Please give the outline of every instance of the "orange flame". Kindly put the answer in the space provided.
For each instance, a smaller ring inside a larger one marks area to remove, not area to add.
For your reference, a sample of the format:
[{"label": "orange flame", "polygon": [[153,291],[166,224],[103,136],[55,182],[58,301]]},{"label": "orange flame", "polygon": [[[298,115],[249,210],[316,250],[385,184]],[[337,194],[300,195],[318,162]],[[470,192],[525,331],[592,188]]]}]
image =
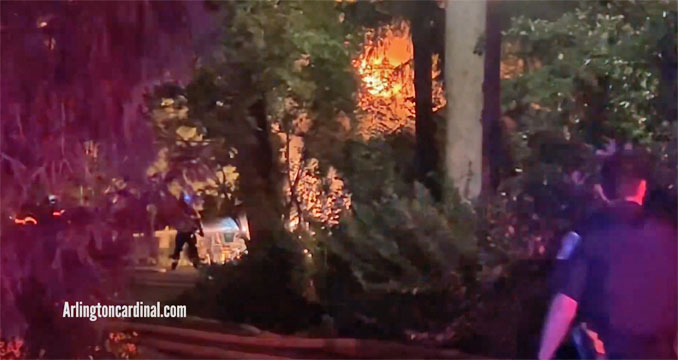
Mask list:
[{"label": "orange flame", "polygon": [[[414,86],[413,49],[408,23],[403,21],[373,30],[367,32],[362,52],[351,63],[362,80],[358,95],[358,106],[364,112],[359,117],[359,132],[365,139],[399,131],[414,132],[415,97]],[[308,217],[329,227],[337,225],[344,211],[351,208],[351,195],[337,171],[332,168],[325,175],[320,175],[317,160],[308,158],[303,164],[300,159],[304,140],[291,137],[290,172],[300,177],[298,182],[290,179],[284,187],[284,191],[291,200],[292,192],[289,186],[295,186],[294,191],[299,208],[292,206],[289,215],[288,226],[291,230],[304,227]],[[438,110],[446,104],[440,73],[438,56],[434,56],[432,73],[433,85],[433,112]],[[281,152],[281,161],[286,161],[286,155]],[[284,142],[287,135],[281,135]]]},{"label": "orange flame", "polygon": [[[413,51],[409,25],[405,20],[366,32],[365,43],[362,53],[352,62],[361,79],[361,86],[358,96],[358,105],[366,114],[360,122],[361,134],[367,138],[400,131],[414,132],[414,125],[415,105],[413,100],[415,95],[414,84]],[[433,64],[432,74],[433,84],[433,112],[437,111],[446,104],[442,83],[440,79],[439,60],[437,55],[432,58]]]}]

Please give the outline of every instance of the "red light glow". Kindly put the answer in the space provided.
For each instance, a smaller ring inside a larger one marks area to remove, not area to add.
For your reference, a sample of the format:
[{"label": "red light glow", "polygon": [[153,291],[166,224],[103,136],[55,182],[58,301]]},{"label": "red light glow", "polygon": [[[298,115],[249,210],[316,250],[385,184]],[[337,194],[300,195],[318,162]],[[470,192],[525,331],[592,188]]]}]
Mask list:
[{"label": "red light glow", "polygon": [[14,223],[15,221],[15,224],[25,225],[31,223],[35,225],[37,224],[37,220],[34,218],[29,216],[22,219],[16,218],[15,217]]}]

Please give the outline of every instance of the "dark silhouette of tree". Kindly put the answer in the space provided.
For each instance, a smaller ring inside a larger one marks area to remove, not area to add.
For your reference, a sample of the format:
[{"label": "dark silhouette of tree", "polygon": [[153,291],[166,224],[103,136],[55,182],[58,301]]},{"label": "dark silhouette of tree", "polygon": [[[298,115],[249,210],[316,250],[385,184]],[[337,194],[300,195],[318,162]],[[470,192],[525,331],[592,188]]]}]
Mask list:
[{"label": "dark silhouette of tree", "polygon": [[414,54],[415,115],[416,143],[416,156],[415,161],[417,178],[428,188],[434,198],[438,200],[441,198],[441,187],[438,179],[439,155],[436,142],[436,127],[432,111],[432,81],[431,77],[432,65],[434,29],[433,25],[435,13],[440,10],[434,1],[420,1],[412,4],[412,11],[410,16],[411,32]]},{"label": "dark silhouette of tree", "polygon": [[502,115],[501,110],[501,81],[500,77],[501,53],[501,30],[502,26],[501,11],[498,1],[490,0],[487,4],[485,42],[485,60],[483,91],[483,102],[482,121],[484,129],[483,140],[483,192],[492,193],[498,187],[501,180],[502,171],[509,165],[510,152],[508,148],[504,147],[505,141],[503,140],[502,127],[500,121]]}]

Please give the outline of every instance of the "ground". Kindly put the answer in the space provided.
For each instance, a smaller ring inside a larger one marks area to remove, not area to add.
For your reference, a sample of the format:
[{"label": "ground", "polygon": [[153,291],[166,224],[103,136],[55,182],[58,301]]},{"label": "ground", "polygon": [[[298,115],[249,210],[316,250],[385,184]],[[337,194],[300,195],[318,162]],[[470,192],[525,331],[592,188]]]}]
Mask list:
[{"label": "ground", "polygon": [[[139,354],[141,358],[202,358],[235,359],[309,359],[358,358],[385,359],[389,358],[446,359],[468,359],[472,356],[451,350],[428,348],[383,341],[329,338],[310,338],[294,336],[284,336],[260,330],[244,324],[228,324],[217,321],[190,317],[185,319],[128,321],[111,321],[107,324],[111,329],[135,331],[138,335]],[[198,278],[198,271],[191,267],[180,267],[174,271],[153,267],[137,267],[130,270],[130,292],[127,296],[127,303],[142,301],[146,303],[169,302],[182,292],[191,288]]]}]

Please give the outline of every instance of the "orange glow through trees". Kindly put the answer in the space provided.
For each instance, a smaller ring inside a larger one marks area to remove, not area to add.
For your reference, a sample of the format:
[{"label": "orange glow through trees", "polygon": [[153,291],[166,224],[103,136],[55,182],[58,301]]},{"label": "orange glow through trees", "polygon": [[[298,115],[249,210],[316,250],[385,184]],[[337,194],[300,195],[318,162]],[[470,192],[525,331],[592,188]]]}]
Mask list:
[{"label": "orange glow through trees", "polygon": [[[358,96],[358,104],[360,109],[364,111],[364,115],[360,120],[360,132],[363,137],[367,138],[401,131],[414,132],[415,103],[413,53],[409,24],[403,21],[376,29],[367,31],[363,50],[353,62],[354,67],[360,76],[361,84]],[[439,61],[438,57],[434,55],[432,72],[433,86],[433,112],[437,111],[444,106],[446,102],[442,83],[440,78]]]}]

